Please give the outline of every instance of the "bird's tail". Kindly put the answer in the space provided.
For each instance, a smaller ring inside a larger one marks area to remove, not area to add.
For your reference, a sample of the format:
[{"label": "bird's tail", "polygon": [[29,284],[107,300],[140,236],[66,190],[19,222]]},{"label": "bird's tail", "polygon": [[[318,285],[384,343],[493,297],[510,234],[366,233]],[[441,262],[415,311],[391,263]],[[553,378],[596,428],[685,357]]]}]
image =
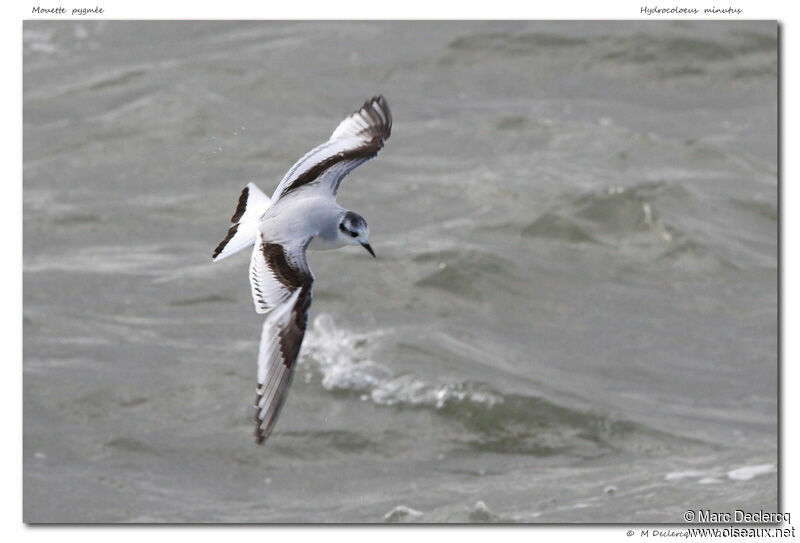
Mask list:
[{"label": "bird's tail", "polygon": [[213,252],[212,261],[216,262],[252,245],[255,240],[260,219],[269,207],[271,203],[271,199],[253,183],[248,183],[241,193],[235,212],[231,219],[232,224],[226,236]]}]

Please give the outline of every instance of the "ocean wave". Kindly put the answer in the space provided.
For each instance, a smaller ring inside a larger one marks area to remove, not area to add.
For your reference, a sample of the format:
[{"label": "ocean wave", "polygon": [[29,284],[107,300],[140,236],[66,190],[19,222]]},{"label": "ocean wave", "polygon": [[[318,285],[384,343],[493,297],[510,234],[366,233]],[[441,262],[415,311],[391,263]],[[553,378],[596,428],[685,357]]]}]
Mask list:
[{"label": "ocean wave", "polygon": [[304,347],[304,360],[313,364],[307,374],[307,381],[314,379],[318,372],[321,386],[329,392],[350,394],[378,406],[432,411],[444,419],[448,426],[456,425],[461,429],[454,440],[460,445],[476,451],[541,456],[572,454],[582,457],[593,457],[634,444],[638,448],[653,445],[663,437],[659,433],[643,426],[607,415],[560,406],[540,398],[499,392],[488,384],[477,382],[433,383],[422,380],[410,373],[396,374],[385,364],[375,361],[369,354],[395,332],[386,330],[362,334],[351,332],[336,326],[331,315],[324,314],[317,317],[309,329]]},{"label": "ocean wave", "polygon": [[435,264],[433,269],[424,273],[422,277],[415,282],[416,286],[433,288],[473,299],[481,300],[495,296],[497,288],[508,288],[514,285],[516,281],[514,273],[515,266],[514,262],[491,252],[475,248],[466,248],[424,252],[414,257],[414,262],[423,266]]},{"label": "ocean wave", "polygon": [[422,517],[424,513],[404,505],[399,505],[384,515],[383,520],[388,523],[396,523],[400,522],[413,521]]},{"label": "ocean wave", "polygon": [[682,35],[665,35],[655,32],[637,32],[621,36],[616,34],[589,36],[559,34],[536,31],[532,32],[504,32],[478,33],[461,36],[450,41],[442,61],[446,65],[460,59],[464,60],[480,55],[493,55],[506,58],[529,56],[558,55],[563,58],[581,61],[585,67],[603,66],[606,71],[610,64],[622,69],[641,69],[661,79],[727,74],[732,80],[753,77],[773,77],[777,72],[777,39],[774,34],[735,30],[714,36],[707,34],[699,38],[693,32]]},{"label": "ocean wave", "polygon": [[[517,226],[519,232],[525,238],[572,244],[589,244],[624,253],[649,268],[676,268],[692,273],[738,269],[733,263],[721,254],[698,232],[685,230],[680,225],[679,211],[695,203],[694,197],[680,183],[658,181],[642,183],[630,186],[611,186],[598,190],[568,195],[534,220]],[[758,208],[763,215],[769,213]]]},{"label": "ocean wave", "polygon": [[75,273],[122,274],[156,276],[162,273],[158,270],[170,268],[170,264],[175,262],[176,258],[170,255],[169,248],[160,246],[141,246],[136,248],[120,246],[95,246],[56,255],[48,254],[26,256],[23,265],[24,273],[63,272]]},{"label": "ocean wave", "polygon": [[564,48],[587,44],[588,40],[581,38],[543,32],[532,32],[528,33],[490,33],[467,35],[452,40],[448,45],[450,49],[460,51],[490,51],[503,54],[531,54],[542,49]]},{"label": "ocean wave", "polygon": [[601,243],[611,245],[636,237],[640,239],[642,234],[647,235],[652,243],[667,246],[677,239],[686,237],[678,228],[665,222],[658,207],[659,198],[665,197],[680,201],[689,198],[680,185],[661,182],[648,182],[626,187],[615,186],[567,196],[564,202],[556,205],[533,221],[521,227],[522,236],[533,238],[544,238],[574,243]]},{"label": "ocean wave", "polygon": [[609,38],[605,40],[609,45],[609,50],[603,54],[604,58],[633,63],[669,63],[699,61],[721,61],[730,60],[740,56],[777,51],[777,41],[775,36],[768,36],[753,32],[740,32],[724,38],[713,39],[706,37],[701,38],[693,36],[662,36],[651,33],[641,33],[623,38]]},{"label": "ocean wave", "polygon": [[361,398],[382,406],[402,405],[416,407],[431,407],[439,411],[455,404],[472,403],[491,407],[503,401],[502,396],[485,386],[472,383],[438,384],[428,383],[408,374],[396,375],[386,366],[370,359],[367,354],[372,343],[388,333],[380,331],[364,334],[357,334],[337,327],[330,315],[322,314],[315,319],[304,344],[306,355],[317,363],[317,369],[322,373],[321,382],[324,389],[331,391],[348,391],[361,393]]}]

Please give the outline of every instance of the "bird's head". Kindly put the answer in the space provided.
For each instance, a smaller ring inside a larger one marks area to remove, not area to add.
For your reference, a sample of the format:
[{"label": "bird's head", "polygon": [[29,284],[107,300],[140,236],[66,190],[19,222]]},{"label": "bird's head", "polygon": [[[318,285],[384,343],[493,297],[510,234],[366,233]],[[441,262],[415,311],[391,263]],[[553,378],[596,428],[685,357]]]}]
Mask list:
[{"label": "bird's head", "polygon": [[341,216],[338,227],[340,239],[346,244],[353,245],[362,245],[374,258],[376,256],[369,243],[369,238],[370,232],[367,224],[363,217],[351,211],[347,211]]}]

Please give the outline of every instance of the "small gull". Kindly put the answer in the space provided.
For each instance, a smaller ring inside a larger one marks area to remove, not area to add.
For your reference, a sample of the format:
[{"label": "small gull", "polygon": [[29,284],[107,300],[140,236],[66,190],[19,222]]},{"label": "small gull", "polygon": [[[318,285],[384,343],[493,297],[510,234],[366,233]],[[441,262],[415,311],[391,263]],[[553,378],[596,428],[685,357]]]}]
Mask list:
[{"label": "small gull", "polygon": [[314,278],[306,260],[306,249],[327,250],[349,245],[361,245],[375,258],[375,254],[369,243],[369,228],[363,217],[338,205],[336,197],[340,183],[353,169],[376,157],[391,133],[392,119],[389,107],[383,95],[366,101],[363,106],[340,123],[326,142],[311,150],[290,168],[270,198],[251,182],[242,191],[226,237],[213,252],[212,261],[216,262],[252,245],[249,276],[255,312],[266,315],[259,348],[255,410],[255,436],[257,444],[263,444],[273,429],[288,393],[306,328]]}]

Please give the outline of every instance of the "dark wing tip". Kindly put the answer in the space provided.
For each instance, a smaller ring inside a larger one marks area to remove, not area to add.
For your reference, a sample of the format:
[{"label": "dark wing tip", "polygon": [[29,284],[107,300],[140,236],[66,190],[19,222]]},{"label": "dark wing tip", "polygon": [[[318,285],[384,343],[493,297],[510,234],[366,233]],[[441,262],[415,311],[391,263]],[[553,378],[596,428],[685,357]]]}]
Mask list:
[{"label": "dark wing tip", "polygon": [[374,135],[379,137],[384,141],[390,137],[392,125],[392,115],[387,101],[384,96],[381,94],[373,97],[362,106],[362,111],[366,112],[373,123],[371,127],[375,133]]},{"label": "dark wing tip", "polygon": [[272,424],[267,423],[266,427],[262,428],[262,424],[264,421],[260,416],[261,409],[259,405],[262,395],[257,393],[254,405],[254,413],[253,420],[255,424],[254,435],[256,444],[263,445],[272,429]]},{"label": "dark wing tip", "polygon": [[382,145],[391,135],[392,121],[392,115],[387,101],[383,95],[376,95],[366,101],[353,115],[358,115],[365,121],[367,121],[367,127],[358,133],[361,135],[366,134],[372,139],[373,143],[377,143],[379,150]]}]

